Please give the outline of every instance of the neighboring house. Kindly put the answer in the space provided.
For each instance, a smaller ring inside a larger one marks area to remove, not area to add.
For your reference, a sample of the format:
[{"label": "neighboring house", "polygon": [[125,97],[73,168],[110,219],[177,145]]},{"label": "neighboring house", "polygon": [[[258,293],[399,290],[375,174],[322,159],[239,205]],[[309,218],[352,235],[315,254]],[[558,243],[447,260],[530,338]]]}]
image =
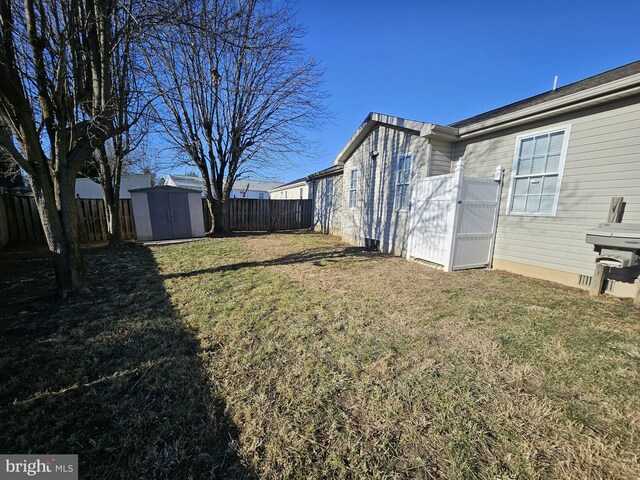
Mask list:
[{"label": "neighboring house", "polygon": [[310,194],[309,183],[306,177],[297,179],[274,188],[269,191],[270,198],[275,200],[292,199],[310,199]]},{"label": "neighboring house", "polygon": [[[606,221],[612,196],[623,196],[626,203],[623,223],[640,224],[640,62],[636,62],[446,126],[413,121],[371,113],[334,160],[334,168],[310,176],[317,209],[329,194],[331,209],[321,208],[316,212],[317,230],[337,232],[353,244],[378,246],[382,251],[432,261],[453,270],[458,265],[491,265],[495,268],[578,287],[590,284],[596,255],[592,245],[585,243],[585,230]],[[610,270],[609,292],[622,296],[633,295],[640,268]],[[475,250],[488,251],[488,259],[481,264],[470,260]],[[443,260],[424,252],[438,248]],[[496,168],[500,166],[505,171],[502,185]],[[336,183],[342,196],[338,199]]]},{"label": "neighboring house", "polygon": [[[131,197],[129,190],[139,188],[152,187],[152,182],[151,175],[147,174],[125,174],[121,176],[120,197],[122,199],[130,199]],[[102,187],[96,182],[90,178],[76,178],[76,196],[85,199],[103,199]]]},{"label": "neighboring house", "polygon": [[[252,179],[247,179],[239,178],[235,183],[229,197],[235,198],[268,199],[270,190],[280,185],[281,182],[260,181]],[[204,181],[201,177],[188,175],[181,175],[169,174],[165,180],[165,185],[194,189],[204,192]]]},{"label": "neighboring house", "polygon": [[315,229],[328,234],[337,235],[341,235],[341,215],[343,207],[343,186],[342,184],[344,165],[335,165],[308,176],[309,183],[311,184],[311,196],[314,202],[314,221]]}]

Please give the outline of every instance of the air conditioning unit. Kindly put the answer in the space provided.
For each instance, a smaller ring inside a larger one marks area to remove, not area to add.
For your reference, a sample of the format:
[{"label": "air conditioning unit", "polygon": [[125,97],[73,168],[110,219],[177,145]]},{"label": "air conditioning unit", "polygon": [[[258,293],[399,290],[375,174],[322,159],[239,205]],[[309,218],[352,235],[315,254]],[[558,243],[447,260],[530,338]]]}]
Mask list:
[{"label": "air conditioning unit", "polygon": [[626,268],[635,266],[640,264],[640,224],[608,223],[601,223],[595,228],[585,231],[586,237],[586,242],[594,245],[594,249],[598,254],[595,262],[612,268]]}]

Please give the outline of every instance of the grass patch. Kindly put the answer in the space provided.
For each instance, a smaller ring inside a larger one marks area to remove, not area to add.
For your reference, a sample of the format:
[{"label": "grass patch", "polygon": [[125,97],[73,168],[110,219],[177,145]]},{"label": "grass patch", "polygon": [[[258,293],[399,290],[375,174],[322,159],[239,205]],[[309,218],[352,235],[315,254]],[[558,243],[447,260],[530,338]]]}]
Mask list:
[{"label": "grass patch", "polygon": [[628,301],[607,297],[591,300],[584,292],[499,272],[476,270],[448,274],[404,260],[348,247],[329,236],[299,233],[228,237],[153,249],[127,246],[117,251],[95,249],[87,254],[95,295],[59,305],[47,296],[51,265],[44,259],[11,255],[1,257],[9,303],[2,306],[1,451],[79,453],[83,477],[104,478],[580,478],[638,478],[640,362],[640,314]]}]

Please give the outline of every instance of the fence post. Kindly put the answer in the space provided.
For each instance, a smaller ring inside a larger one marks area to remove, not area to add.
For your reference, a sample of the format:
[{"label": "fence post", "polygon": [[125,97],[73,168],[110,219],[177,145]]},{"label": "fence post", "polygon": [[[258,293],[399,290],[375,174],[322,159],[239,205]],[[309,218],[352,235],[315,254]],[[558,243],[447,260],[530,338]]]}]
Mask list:
[{"label": "fence post", "polygon": [[9,224],[7,211],[6,206],[7,201],[5,195],[0,194],[0,248],[6,245],[10,242],[9,229]]},{"label": "fence post", "polygon": [[455,199],[455,203],[453,207],[452,220],[451,224],[452,226],[451,236],[449,244],[449,249],[446,262],[444,266],[444,271],[448,272],[452,270],[453,266],[456,239],[458,227],[458,219],[459,205],[461,202],[461,191],[463,187],[464,177],[464,161],[460,159],[454,173],[454,187],[456,191]]},{"label": "fence post", "polygon": [[272,202],[275,201],[271,199],[267,199],[266,209],[267,223],[267,231],[271,231],[275,230],[274,225],[272,213]]},{"label": "fence post", "polygon": [[[590,296],[595,296],[600,295],[603,291],[606,280],[606,276],[610,268],[597,263],[594,270],[590,292]],[[622,219],[623,209],[624,204],[623,197],[612,197],[608,216],[607,223],[620,223]]]}]

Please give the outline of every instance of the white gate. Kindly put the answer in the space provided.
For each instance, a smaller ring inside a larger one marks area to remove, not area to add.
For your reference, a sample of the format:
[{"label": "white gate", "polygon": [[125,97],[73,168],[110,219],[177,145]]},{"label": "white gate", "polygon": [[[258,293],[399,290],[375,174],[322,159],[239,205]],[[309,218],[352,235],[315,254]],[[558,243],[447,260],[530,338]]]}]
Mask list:
[{"label": "white gate", "polygon": [[501,190],[502,166],[496,169],[496,179],[481,179],[464,177],[462,165],[460,161],[455,173],[418,179],[414,185],[413,191],[407,250],[408,256],[443,265],[445,271],[460,269],[482,267],[490,265],[493,250]]}]

